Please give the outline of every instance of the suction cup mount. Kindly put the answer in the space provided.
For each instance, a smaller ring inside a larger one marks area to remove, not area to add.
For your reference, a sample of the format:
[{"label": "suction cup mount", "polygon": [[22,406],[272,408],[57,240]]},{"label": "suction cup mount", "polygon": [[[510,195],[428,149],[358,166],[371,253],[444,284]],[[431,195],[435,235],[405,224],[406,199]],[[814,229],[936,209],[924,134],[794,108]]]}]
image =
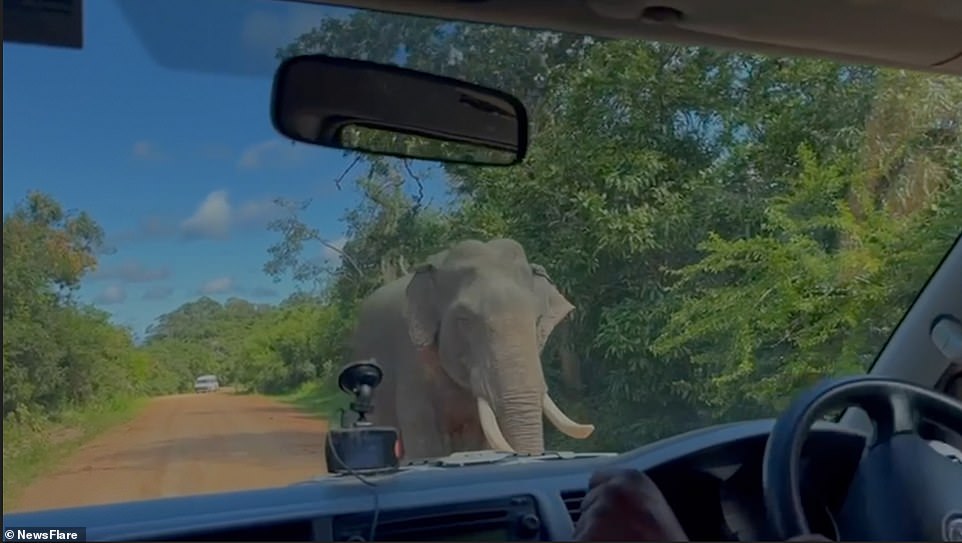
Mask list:
[{"label": "suction cup mount", "polygon": [[374,390],[380,383],[383,377],[383,371],[374,359],[369,359],[350,363],[341,370],[338,377],[338,383],[341,390],[354,396],[355,400],[350,405],[350,409],[358,414],[359,418],[355,425],[366,425],[370,424],[366,419],[367,415],[373,411],[372,395]]}]

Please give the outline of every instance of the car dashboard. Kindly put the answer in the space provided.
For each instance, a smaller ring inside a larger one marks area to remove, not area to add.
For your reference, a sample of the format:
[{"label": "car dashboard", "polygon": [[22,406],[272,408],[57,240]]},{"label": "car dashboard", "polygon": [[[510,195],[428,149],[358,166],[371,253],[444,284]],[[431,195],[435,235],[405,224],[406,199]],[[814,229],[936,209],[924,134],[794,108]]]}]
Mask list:
[{"label": "car dashboard", "polygon": [[[656,481],[692,540],[741,541],[773,539],[767,531],[761,484],[761,463],[772,420],[759,420],[712,427],[669,438],[620,455],[553,453],[531,458],[492,453],[463,454],[407,466],[394,473],[361,478],[351,475],[330,475],[284,487],[4,515],[5,528],[35,526],[86,526],[89,541],[414,541],[539,541],[570,540],[591,473],[602,467],[627,467],[645,471]],[[832,514],[840,505],[865,446],[866,436],[828,422],[816,424],[803,450],[803,500],[814,530],[832,538],[837,535]]]}]

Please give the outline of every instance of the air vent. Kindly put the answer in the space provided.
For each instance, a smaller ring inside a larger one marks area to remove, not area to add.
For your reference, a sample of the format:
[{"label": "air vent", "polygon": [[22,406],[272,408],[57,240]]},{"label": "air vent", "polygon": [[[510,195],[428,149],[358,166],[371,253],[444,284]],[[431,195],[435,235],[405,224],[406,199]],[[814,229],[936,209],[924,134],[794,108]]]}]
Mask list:
[{"label": "air vent", "polygon": [[[455,540],[462,539],[497,541],[537,539],[540,534],[540,520],[537,515],[533,497],[519,496],[514,498],[455,504],[445,506],[389,511],[380,511],[373,537],[379,541]],[[369,512],[335,517],[333,524],[333,540],[338,541],[365,541],[370,537],[372,516]]]},{"label": "air vent", "polygon": [[573,523],[577,522],[581,515],[581,504],[587,493],[585,490],[569,490],[561,493],[561,497],[571,518]]},{"label": "air vent", "polygon": [[376,531],[376,539],[380,541],[407,541],[445,539],[481,532],[496,531],[505,527],[508,517],[507,511],[499,509],[497,510],[475,511],[451,514],[442,516],[426,515],[394,520],[379,521]]},{"label": "air vent", "polygon": [[315,540],[311,520],[298,520],[288,522],[261,524],[220,529],[179,533],[175,535],[159,535],[156,539],[150,538],[144,539],[159,541],[201,541],[205,542],[226,541],[267,541],[290,542],[305,542]]}]

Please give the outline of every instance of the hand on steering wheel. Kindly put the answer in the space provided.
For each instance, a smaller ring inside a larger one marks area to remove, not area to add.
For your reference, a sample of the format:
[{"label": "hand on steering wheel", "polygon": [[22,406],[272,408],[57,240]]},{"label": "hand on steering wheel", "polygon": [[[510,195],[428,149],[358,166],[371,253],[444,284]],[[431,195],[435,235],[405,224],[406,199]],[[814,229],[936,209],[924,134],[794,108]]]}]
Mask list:
[{"label": "hand on steering wheel", "polygon": [[843,407],[858,406],[865,410],[875,426],[875,436],[859,465],[838,518],[840,536],[846,540],[958,541],[951,532],[953,526],[962,521],[962,467],[937,452],[915,432],[922,417],[962,433],[962,404],[952,398],[909,383],[880,377],[860,376],[825,381],[797,398],[777,421],[768,440],[763,466],[763,481],[765,500],[774,529],[782,540],[809,532],[800,494],[800,458],[803,445],[812,425],[826,411]]},{"label": "hand on steering wheel", "polygon": [[[582,514],[575,528],[574,539],[578,541],[689,541],[684,531],[657,485],[645,474],[637,470],[624,468],[616,468],[599,471],[593,474],[589,483],[589,491],[582,503]],[[826,542],[831,540],[815,534],[805,534],[787,540],[797,542]]]},{"label": "hand on steering wheel", "polygon": [[688,541],[685,533],[657,485],[644,473],[631,469],[610,469],[594,472],[589,483],[589,492],[582,501],[581,516],[575,528],[574,539],[578,541]]}]

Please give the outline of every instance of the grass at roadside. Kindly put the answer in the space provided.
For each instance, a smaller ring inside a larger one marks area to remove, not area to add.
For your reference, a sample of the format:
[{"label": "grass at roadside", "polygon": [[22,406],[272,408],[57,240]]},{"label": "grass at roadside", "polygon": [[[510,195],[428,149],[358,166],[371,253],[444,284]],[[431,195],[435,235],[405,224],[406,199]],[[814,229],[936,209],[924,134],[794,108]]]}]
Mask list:
[{"label": "grass at roadside", "polygon": [[293,392],[283,395],[271,396],[301,410],[329,421],[332,426],[339,425],[340,409],[347,409],[351,399],[334,385],[320,382],[310,382],[303,385]]},{"label": "grass at roadside", "polygon": [[3,507],[4,511],[15,505],[20,492],[36,478],[52,470],[62,460],[91,439],[109,428],[132,419],[146,403],[146,399],[136,399],[122,398],[102,403],[79,410],[62,413],[53,420],[39,418],[22,422],[5,420],[3,424]]}]

